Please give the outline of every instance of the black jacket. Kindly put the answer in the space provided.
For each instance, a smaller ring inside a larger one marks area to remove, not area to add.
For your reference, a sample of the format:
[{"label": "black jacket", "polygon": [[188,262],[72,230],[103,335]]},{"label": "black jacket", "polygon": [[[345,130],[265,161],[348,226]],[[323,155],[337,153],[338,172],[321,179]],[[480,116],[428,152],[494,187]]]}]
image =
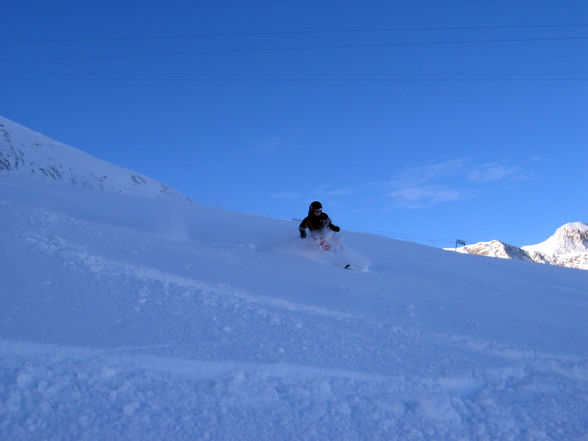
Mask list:
[{"label": "black jacket", "polygon": [[328,226],[331,230],[336,231],[340,231],[339,227],[332,224],[330,219],[326,213],[322,212],[319,216],[315,215],[311,213],[303,219],[299,226],[299,230],[304,233],[306,228],[312,231],[322,230],[323,228]]}]

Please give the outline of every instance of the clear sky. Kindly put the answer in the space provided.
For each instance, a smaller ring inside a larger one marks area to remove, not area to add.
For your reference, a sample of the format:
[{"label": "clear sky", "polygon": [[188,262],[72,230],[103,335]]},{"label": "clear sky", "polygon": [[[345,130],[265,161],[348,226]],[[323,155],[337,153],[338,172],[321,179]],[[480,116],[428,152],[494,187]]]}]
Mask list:
[{"label": "clear sky", "polygon": [[138,171],[178,189],[199,204],[282,219],[303,218],[311,201],[319,199],[334,222],[346,230],[369,232],[440,247],[453,247],[457,238],[472,242],[497,239],[519,246],[541,242],[567,221],[587,221],[588,105],[588,7],[585,1],[294,1],[90,1],[4,2],[0,16],[0,115],[115,164]]}]

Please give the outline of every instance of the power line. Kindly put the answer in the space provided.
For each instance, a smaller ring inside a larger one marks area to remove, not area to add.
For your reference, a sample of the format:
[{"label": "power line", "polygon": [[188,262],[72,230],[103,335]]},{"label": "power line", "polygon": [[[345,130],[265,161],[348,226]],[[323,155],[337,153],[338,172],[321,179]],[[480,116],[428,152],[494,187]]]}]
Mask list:
[{"label": "power line", "polygon": [[56,77],[38,76],[26,77],[6,76],[9,74],[0,72],[0,78],[4,81],[99,81],[166,82],[172,83],[183,82],[189,82],[212,83],[217,82],[250,83],[262,82],[271,83],[370,83],[409,82],[534,82],[559,82],[588,81],[588,75],[571,77],[501,77],[491,78],[462,76],[458,77],[423,77],[419,78],[413,77],[369,78],[356,77],[352,78],[321,78],[313,77],[285,78],[242,77],[228,76],[206,77],[191,77],[175,78],[163,76],[159,77],[137,76],[118,77],[114,76],[71,76]]},{"label": "power line", "polygon": [[19,75],[34,75],[38,74],[49,75],[141,75],[180,76],[220,76],[224,75],[239,76],[335,76],[400,76],[404,75],[419,76],[445,76],[450,75],[491,76],[495,75],[514,76],[553,76],[560,75],[564,76],[583,75],[588,75],[588,71],[576,72],[515,72],[511,71],[483,72],[467,72],[463,71],[445,72],[417,72],[413,71],[403,72],[313,72],[308,71],[302,72],[208,72],[115,72],[93,71],[84,72],[62,71],[10,71],[1,73]]},{"label": "power line", "polygon": [[259,31],[244,32],[206,33],[160,35],[126,36],[100,37],[86,37],[51,39],[19,40],[0,41],[0,44],[24,44],[47,43],[89,42],[104,41],[119,41],[173,39],[228,37],[264,36],[289,35],[306,35],[356,33],[399,32],[415,31],[419,32],[426,31],[450,31],[473,30],[542,29],[585,28],[588,24],[525,24],[523,25],[483,25],[461,26],[413,27],[381,28],[346,29],[320,30]]},{"label": "power line", "polygon": [[115,55],[94,55],[40,58],[0,59],[0,62],[50,61],[63,61],[97,59],[120,59],[142,57],[174,56],[193,55],[229,54],[238,53],[273,52],[304,50],[352,49],[363,48],[376,48],[410,46],[472,44],[518,43],[523,42],[570,41],[587,41],[588,37],[539,37],[535,38],[494,39],[478,40],[457,40],[435,41],[405,42],[377,43],[330,45],[295,46],[287,47],[265,48],[224,49],[218,50],[185,51],[175,52],[171,51],[165,52],[159,52]]},{"label": "power line", "polygon": [[286,83],[308,83],[312,82],[321,83],[374,83],[397,82],[568,82],[579,81],[583,82],[588,81],[588,76],[580,78],[559,78],[555,77],[551,78],[469,78],[465,77],[461,78],[395,78],[229,78],[157,78],[139,77],[135,78],[131,77],[126,78],[114,77],[73,77],[65,78],[33,77],[29,78],[17,77],[2,77],[2,81],[37,81],[41,80],[52,81],[106,81],[110,82],[114,81],[151,82],[194,82],[209,83],[216,82],[253,83],[258,82],[277,83],[281,82]]},{"label": "power line", "polygon": [[[401,232],[386,230],[366,228],[362,228],[361,230],[349,230],[357,233],[368,234],[373,234],[384,235],[389,238],[396,240],[406,240],[413,243],[415,241],[433,243],[438,245],[443,243],[453,245],[457,240],[453,237],[449,237],[418,233]],[[298,223],[301,222],[301,218],[291,218],[291,221]],[[465,242],[465,241],[458,239],[457,241]]]},{"label": "power line", "polygon": [[445,237],[426,234],[416,233],[398,232],[376,229],[362,229],[361,233],[382,234],[388,237],[393,238],[397,240],[407,240],[411,242],[415,241],[432,243],[437,244],[454,244],[456,240],[455,238]]},{"label": "power line", "polygon": [[229,71],[225,72],[181,71],[175,72],[91,71],[65,71],[0,71],[0,75],[7,76],[17,76],[21,79],[108,80],[147,80],[156,81],[160,80],[179,81],[283,81],[372,81],[376,82],[383,81],[499,81],[519,80],[540,81],[553,80],[564,81],[585,80],[588,76],[588,71],[572,72],[500,72],[467,72],[463,71],[443,72],[418,72],[414,71],[404,72],[397,71],[393,72],[312,72],[308,71],[300,72],[257,72]]}]

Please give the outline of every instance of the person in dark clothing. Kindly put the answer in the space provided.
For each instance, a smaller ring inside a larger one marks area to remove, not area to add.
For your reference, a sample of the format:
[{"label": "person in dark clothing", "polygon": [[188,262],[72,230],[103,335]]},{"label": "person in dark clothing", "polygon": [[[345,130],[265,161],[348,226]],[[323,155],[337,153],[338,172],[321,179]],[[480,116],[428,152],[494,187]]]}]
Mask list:
[{"label": "person in dark clothing", "polygon": [[299,226],[300,238],[306,238],[306,227],[312,232],[319,231],[326,227],[327,227],[336,232],[340,231],[340,227],[333,225],[327,214],[322,211],[322,205],[319,201],[315,201],[310,204],[308,216],[303,219]]}]

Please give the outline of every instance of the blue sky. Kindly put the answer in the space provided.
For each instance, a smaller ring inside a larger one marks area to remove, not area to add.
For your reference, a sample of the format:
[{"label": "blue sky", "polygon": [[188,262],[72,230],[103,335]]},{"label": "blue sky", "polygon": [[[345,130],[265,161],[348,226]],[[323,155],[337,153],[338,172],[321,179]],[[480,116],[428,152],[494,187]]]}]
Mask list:
[{"label": "blue sky", "polygon": [[497,239],[519,246],[543,241],[562,223],[588,220],[586,167],[588,156],[588,10],[584,1],[546,1],[280,2],[268,1],[169,2],[9,2],[0,17],[0,115],[108,161],[136,170],[178,189],[200,204],[283,219],[303,218],[310,201],[319,199],[335,223],[348,230],[370,232],[440,247],[453,246],[457,238],[472,242]]}]

